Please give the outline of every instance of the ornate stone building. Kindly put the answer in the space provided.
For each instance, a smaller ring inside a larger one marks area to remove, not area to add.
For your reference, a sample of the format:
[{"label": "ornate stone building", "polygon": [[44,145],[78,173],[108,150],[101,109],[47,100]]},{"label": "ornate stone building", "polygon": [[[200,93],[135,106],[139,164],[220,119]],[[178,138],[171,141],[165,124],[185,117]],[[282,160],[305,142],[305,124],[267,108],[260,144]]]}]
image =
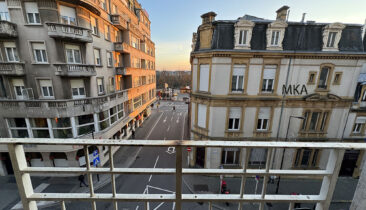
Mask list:
[{"label": "ornate stone building", "polygon": [[[143,122],[144,117],[150,115],[150,105],[155,101],[155,47],[150,38],[150,22],[148,14],[136,0],[23,0],[0,0],[0,9],[0,133],[0,137],[41,138],[83,138],[124,139],[129,137],[132,128]],[[76,166],[85,165],[85,156],[82,148],[77,146],[53,147],[29,146],[26,150],[27,162],[33,166]],[[0,147],[0,174],[12,173],[6,147]],[[90,152],[98,150],[102,165],[108,160],[108,148],[89,148]]]},{"label": "ornate stone building", "polygon": [[[287,6],[278,9],[276,20],[268,20],[247,15],[236,20],[215,20],[216,13],[210,12],[202,15],[202,23],[194,34],[191,57],[192,73],[191,118],[191,138],[197,140],[204,139],[234,141],[238,140],[263,141],[309,141],[313,142],[342,141],[363,142],[365,135],[365,114],[362,108],[366,81],[362,73],[366,73],[366,64],[365,37],[362,33],[362,25],[337,23],[295,22],[287,21]],[[195,148],[191,155],[191,165],[209,168],[228,167],[240,167],[241,160],[246,155],[250,158],[249,166],[255,168],[263,167],[266,161],[266,151],[260,148],[251,150],[249,154],[233,148],[216,149],[212,148]],[[327,156],[326,151],[301,149],[297,150],[275,150],[272,168],[289,168],[310,169],[323,168]],[[345,175],[356,176],[365,156],[358,151],[346,151],[345,158],[341,173]]]}]

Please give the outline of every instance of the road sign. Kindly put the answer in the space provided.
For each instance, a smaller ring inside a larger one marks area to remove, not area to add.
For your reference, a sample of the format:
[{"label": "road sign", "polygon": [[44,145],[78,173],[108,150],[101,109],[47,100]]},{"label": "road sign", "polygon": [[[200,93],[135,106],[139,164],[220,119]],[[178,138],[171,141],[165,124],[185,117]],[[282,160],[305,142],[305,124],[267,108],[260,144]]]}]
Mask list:
[{"label": "road sign", "polygon": [[93,153],[93,165],[96,166],[100,163],[100,158],[98,152],[98,150],[95,150]]},{"label": "road sign", "polygon": [[187,151],[190,152],[191,152],[192,148],[191,150],[191,147],[187,147]]}]

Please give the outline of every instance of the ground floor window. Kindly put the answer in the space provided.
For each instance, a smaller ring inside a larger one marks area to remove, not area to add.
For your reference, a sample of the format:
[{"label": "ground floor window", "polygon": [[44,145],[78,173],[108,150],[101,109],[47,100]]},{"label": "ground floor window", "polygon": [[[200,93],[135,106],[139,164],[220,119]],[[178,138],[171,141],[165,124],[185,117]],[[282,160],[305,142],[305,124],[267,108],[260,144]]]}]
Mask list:
[{"label": "ground floor window", "polygon": [[29,137],[28,131],[27,128],[26,119],[24,118],[9,118],[11,119],[7,119],[8,126],[11,134],[11,137],[16,138],[25,138]]},{"label": "ground floor window", "polygon": [[296,152],[295,156],[294,167],[303,168],[312,167],[316,167],[317,165],[319,153],[319,149],[297,149]]},{"label": "ground floor window", "polygon": [[253,148],[252,150],[251,148],[249,161],[248,163],[249,167],[254,168],[265,168],[266,161],[267,155],[267,149],[263,148]]},{"label": "ground floor window", "polygon": [[94,119],[92,114],[88,115],[84,115],[76,117],[76,122],[77,132],[78,136],[86,134],[88,134],[95,131],[94,128]]},{"label": "ground floor window", "polygon": [[52,118],[51,121],[54,138],[73,138],[71,122],[70,123],[70,118]]},{"label": "ground floor window", "polygon": [[235,165],[239,164],[240,150],[239,148],[223,148],[221,158],[221,164],[226,165]]}]

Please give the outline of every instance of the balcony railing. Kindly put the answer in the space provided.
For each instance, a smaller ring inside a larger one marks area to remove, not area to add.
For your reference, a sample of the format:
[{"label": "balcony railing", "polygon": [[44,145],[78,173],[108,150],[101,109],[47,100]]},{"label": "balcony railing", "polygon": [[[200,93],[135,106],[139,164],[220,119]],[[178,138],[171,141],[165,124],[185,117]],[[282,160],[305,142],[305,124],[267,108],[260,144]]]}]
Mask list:
[{"label": "balcony railing", "polygon": [[127,43],[123,42],[115,42],[114,45],[114,50],[121,53],[130,53],[130,47]]},{"label": "balcony railing", "polygon": [[121,30],[127,30],[128,28],[128,26],[129,18],[123,15],[123,16],[120,14],[112,14],[110,15],[111,21],[113,24],[114,25]]},{"label": "balcony railing", "polygon": [[70,25],[58,23],[46,23],[48,27],[48,35],[51,37],[58,39],[69,40],[73,40],[81,42],[89,43],[93,42],[93,39],[91,30],[89,29],[73,25]]},{"label": "balcony railing", "polygon": [[[127,97],[128,90],[123,90],[121,91],[116,91],[115,93],[109,94],[102,96],[96,97],[92,97],[80,99],[54,100],[0,100],[0,109],[4,110],[8,110],[10,112],[25,112],[29,116],[42,116],[47,117],[55,115],[56,112],[61,116],[65,117],[78,115],[86,113],[93,113],[102,110],[104,104],[109,103],[109,107],[115,106],[124,102],[128,100],[128,95]],[[35,111],[35,109],[40,109],[39,111]]]},{"label": "balcony railing", "polygon": [[25,75],[24,68],[24,63],[18,63],[4,62],[0,62],[0,75],[8,75],[17,76],[21,76]]},{"label": "balcony railing", "polygon": [[[241,210],[245,203],[259,203],[259,209],[264,209],[265,203],[288,203],[290,209],[294,209],[295,203],[316,203],[316,210],[325,210],[329,209],[345,150],[349,149],[366,150],[366,143],[345,143],[273,142],[233,141],[191,141],[177,140],[173,141],[153,140],[116,140],[72,139],[18,139],[14,138],[10,139],[2,138],[0,143],[8,146],[9,153],[14,170],[19,192],[24,209],[37,210],[36,201],[59,201],[62,209],[66,209],[65,202],[91,202],[91,209],[96,209],[96,202],[113,202],[114,209],[118,209],[118,202],[144,202],[147,210],[150,202],[174,202],[176,210],[182,210],[182,202],[208,202],[210,210],[215,202],[231,202],[238,203]],[[86,167],[29,167],[27,163],[23,146],[28,144],[37,145],[79,145],[84,147],[84,153],[89,155],[88,146],[92,145],[109,147],[110,166],[101,168],[91,167],[89,157],[85,156]],[[175,168],[115,168],[112,151],[115,146],[175,147]],[[183,151],[187,147],[205,147],[214,148],[233,147],[240,148],[246,151],[240,169],[211,169],[183,168]],[[116,187],[116,178],[117,174],[131,174],[148,175],[152,174],[175,175],[175,192],[168,194],[127,194],[118,193]],[[276,150],[289,149],[315,148],[329,151],[325,169],[313,170],[298,170],[270,169],[273,158],[272,153]],[[36,173],[59,174],[67,174],[72,175],[87,174],[89,182],[89,193],[35,193],[32,185],[30,175]],[[183,175],[190,175],[237,176],[241,177],[240,190],[238,194],[182,194]],[[319,194],[303,195],[275,194],[267,194],[268,179],[272,176],[283,176],[308,179],[321,178],[322,182]],[[249,150],[254,148],[262,148],[267,149],[267,157],[265,167],[261,169],[249,169],[248,165],[250,154]],[[105,174],[110,175],[112,193],[96,193],[94,189],[93,174]],[[245,193],[247,177],[263,176],[262,191],[258,194],[251,194]]]},{"label": "balcony railing", "polygon": [[115,67],[116,71],[116,74],[119,75],[127,75],[127,68],[125,67]]},{"label": "balcony railing", "polygon": [[18,36],[17,30],[16,28],[16,24],[7,21],[1,20],[0,21],[0,38],[14,38]]},{"label": "balcony railing", "polygon": [[88,77],[97,75],[96,74],[95,65],[83,64],[53,64],[55,65],[57,69],[55,73],[56,75],[61,76],[78,77],[83,76]]}]

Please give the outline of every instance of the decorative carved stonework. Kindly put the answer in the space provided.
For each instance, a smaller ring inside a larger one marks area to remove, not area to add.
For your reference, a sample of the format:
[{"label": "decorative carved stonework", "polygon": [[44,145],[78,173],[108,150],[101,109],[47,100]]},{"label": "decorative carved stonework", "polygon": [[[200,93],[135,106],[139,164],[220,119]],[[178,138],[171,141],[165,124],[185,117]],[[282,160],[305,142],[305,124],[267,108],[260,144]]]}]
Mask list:
[{"label": "decorative carved stonework", "polygon": [[[254,22],[248,20],[240,19],[235,24],[235,31],[234,35],[235,43],[235,49],[251,49],[251,45],[250,44],[252,35],[252,31],[255,24]],[[248,31],[246,39],[246,44],[239,44],[240,32],[242,30],[246,30]]]},{"label": "decorative carved stonework", "polygon": [[[342,32],[342,31],[345,27],[345,25],[341,23],[335,22],[337,23],[328,24],[330,25],[325,26],[323,33],[323,51],[338,51],[338,45],[341,38]],[[333,47],[327,47],[327,43],[329,38],[329,33],[331,32],[335,32],[336,34]]]},{"label": "decorative carved stonework", "polygon": [[[284,38],[285,30],[288,25],[286,22],[278,20],[276,20],[268,25],[267,32],[266,31],[267,45],[267,50],[283,50],[282,43]],[[274,31],[279,31],[278,45],[274,46],[271,45],[272,32]]]},{"label": "decorative carved stonework", "polygon": [[230,138],[238,138],[242,137],[242,132],[236,132],[226,131],[225,133],[225,137]]},{"label": "decorative carved stonework", "polygon": [[195,48],[197,40],[197,33],[193,33],[192,40],[192,46],[191,47],[193,52],[195,49]]}]

